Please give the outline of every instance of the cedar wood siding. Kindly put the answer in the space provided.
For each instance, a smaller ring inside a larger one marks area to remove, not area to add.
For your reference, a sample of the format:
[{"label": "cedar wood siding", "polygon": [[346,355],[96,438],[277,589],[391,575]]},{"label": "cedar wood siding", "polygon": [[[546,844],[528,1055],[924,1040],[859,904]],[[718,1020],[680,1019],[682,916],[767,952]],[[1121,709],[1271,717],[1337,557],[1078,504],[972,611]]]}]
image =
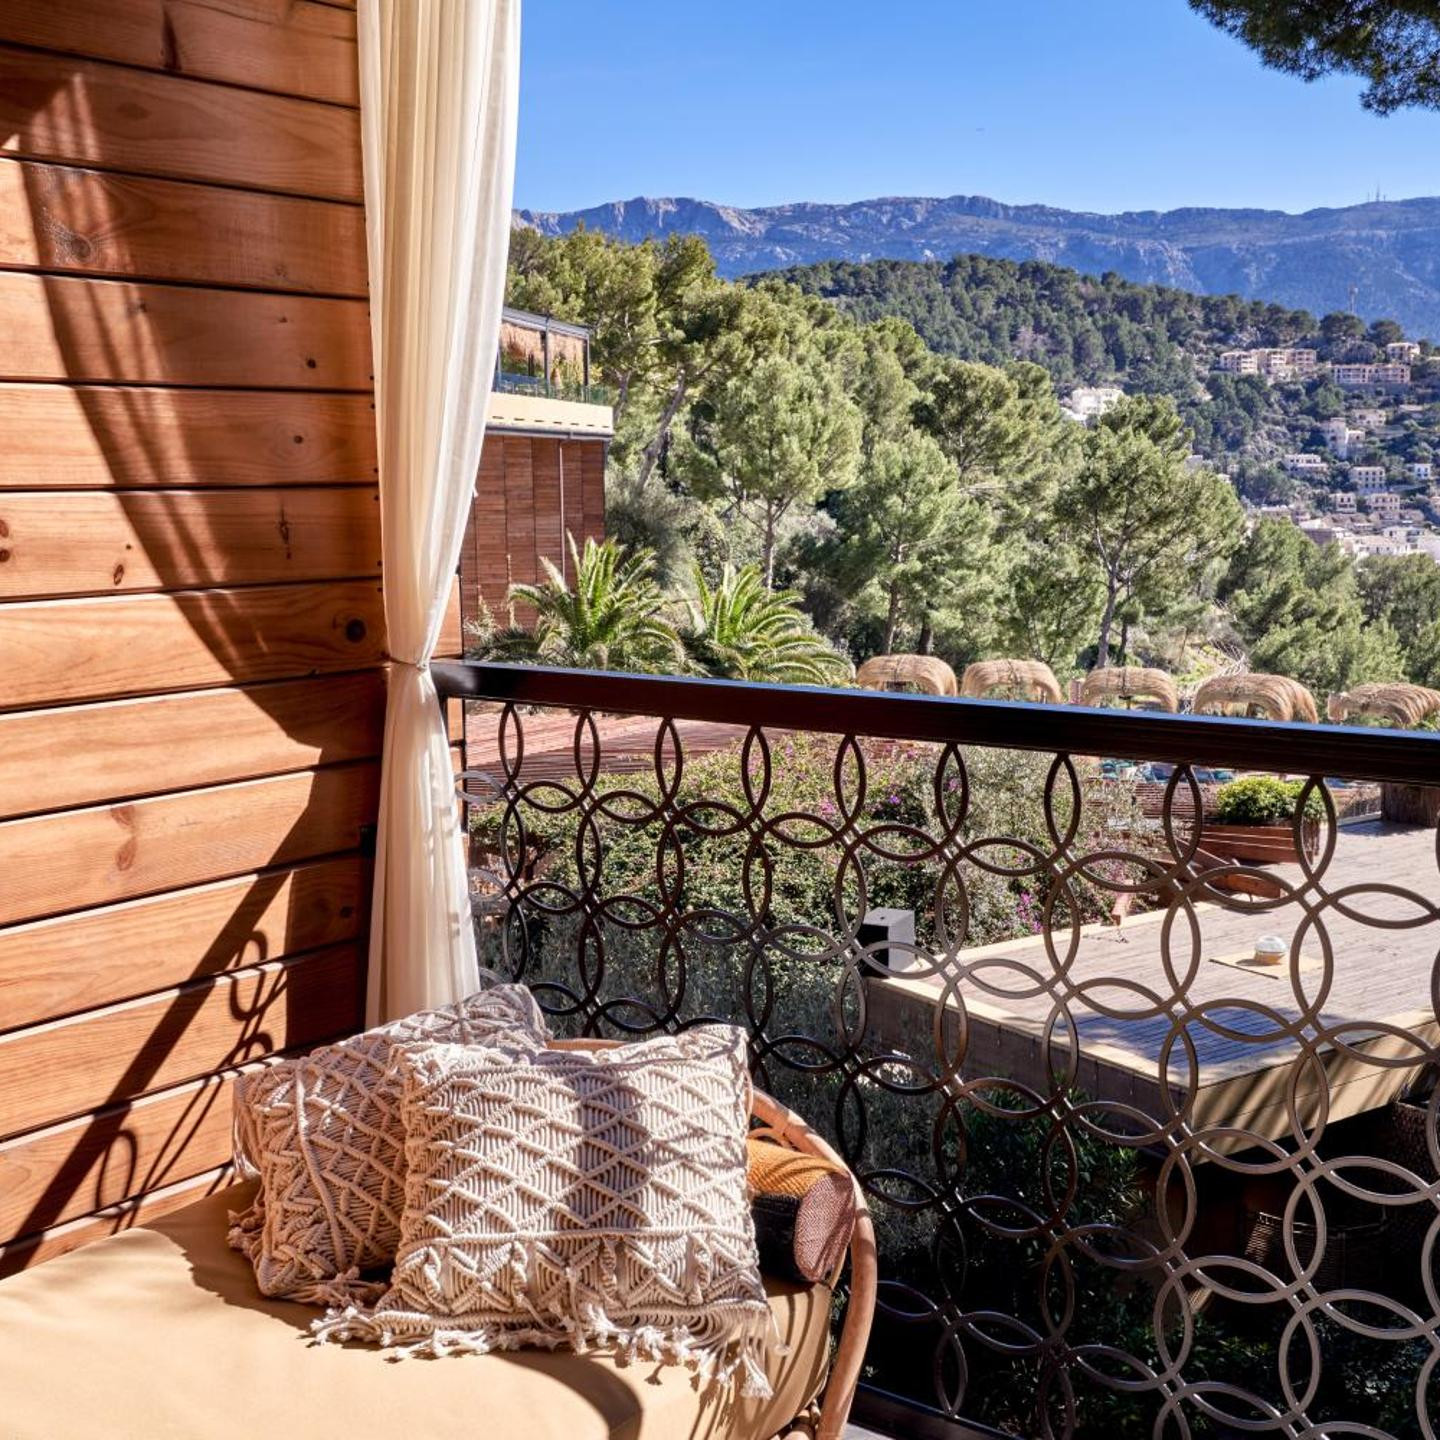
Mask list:
[{"label": "cedar wood siding", "polygon": [[[476,497],[468,524],[460,568],[462,616],[467,623],[480,616],[483,604],[497,624],[508,623],[506,593],[511,583],[545,579],[542,559],[548,559],[573,579],[565,536],[572,536],[579,548],[587,538],[604,539],[604,475],[607,441],[512,434],[492,429],[485,442]],[[521,624],[532,618],[521,608],[515,619]]]},{"label": "cedar wood siding", "polygon": [[[331,0],[243,6],[195,0],[8,0],[0,9],[0,846],[0,1272],[21,1267],[192,1199],[228,1179],[230,1077],[267,1056],[351,1032],[359,1023],[384,691],[384,631],[353,5]],[[453,602],[441,653],[458,651],[458,602]]]}]

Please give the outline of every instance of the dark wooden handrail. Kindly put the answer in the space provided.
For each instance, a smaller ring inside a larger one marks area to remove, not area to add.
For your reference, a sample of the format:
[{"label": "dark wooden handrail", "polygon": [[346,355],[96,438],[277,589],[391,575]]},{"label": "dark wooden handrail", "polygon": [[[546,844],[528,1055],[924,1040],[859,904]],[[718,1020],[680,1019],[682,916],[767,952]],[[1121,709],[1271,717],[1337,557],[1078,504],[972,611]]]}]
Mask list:
[{"label": "dark wooden handrail", "polygon": [[1440,785],[1440,734],[1366,728],[884,693],[868,691],[476,662],[437,662],[430,668],[441,697],[557,707],[781,729],[1168,762],[1372,781]]}]

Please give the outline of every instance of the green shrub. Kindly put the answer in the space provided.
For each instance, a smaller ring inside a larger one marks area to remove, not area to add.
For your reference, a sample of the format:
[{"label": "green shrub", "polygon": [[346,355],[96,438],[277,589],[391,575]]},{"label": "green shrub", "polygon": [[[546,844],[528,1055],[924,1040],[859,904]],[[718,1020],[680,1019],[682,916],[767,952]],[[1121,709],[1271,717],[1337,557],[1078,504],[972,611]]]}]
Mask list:
[{"label": "green shrub", "polygon": [[[691,820],[677,829],[684,857],[683,886],[674,883],[674,857],[656,856],[663,824],[642,817],[660,798],[652,776],[601,776],[591,800],[557,815],[529,803],[493,806],[471,822],[480,845],[536,867],[537,880],[579,891],[579,869],[597,864],[587,913],[541,914],[560,899],[543,888],[483,933],[486,964],[520,971],[549,1009],[593,982],[604,1016],[552,1015],[556,1033],[648,1027],[710,1015],[741,1023],[768,1038],[756,1082],[805,1116],[869,1178],[887,1304],[914,1316],[936,1303],[931,1319],[880,1318],[866,1361],[866,1378],[882,1388],[930,1399],[937,1355],[950,1367],[954,1351],[940,1340],[942,1315],[964,1316],[979,1333],[1014,1337],[990,1316],[1012,1316],[1043,1335],[1065,1311],[1059,1276],[1045,1258],[1062,1248],[1073,1305],[1058,1344],[1111,1347],[1158,1371],[1164,1367],[1154,1333],[1160,1265],[1130,1269],[1106,1260],[1144,1246],[1083,1239],[1084,1226],[1113,1226],[1132,1238],[1157,1236],[1156,1173],[1139,1146],[1096,1137],[1072,1118],[1086,1096],[1062,1089],[1040,1115],[1022,1114],[1001,1083],[959,1097],[942,1079],[927,1012],[918,1006],[891,1034],[852,1033],[855,980],[824,954],[825,942],[781,925],[836,932],[838,848],[811,822],[785,822],[789,838],[821,840],[812,850],[772,839],[762,844],[772,884],[764,918],[770,937],[738,943],[720,918],[684,919],[710,907],[743,916],[745,835],[715,836],[722,804],[746,810],[737,749],[689,759],[669,813]],[[1426,1340],[1365,1338],[1319,1316],[1325,1366],[1310,1413],[1321,1420],[1365,1419],[1409,1440],[1417,1380],[1430,1348]],[[1188,1318],[1194,1333],[1183,1363],[1184,1380],[1237,1383],[1283,1409],[1277,1349],[1281,1307],[1216,1306]],[[1008,835],[1049,853],[1043,806],[1049,757],[998,751],[965,752],[972,807],[960,841]],[[935,747],[863,741],[867,782],[863,825],[897,822],[937,835]],[[965,1415],[1013,1437],[1042,1433],[1036,1356],[998,1354],[972,1335],[963,1342],[969,1368]],[[839,822],[833,774],[838,740],[815,736],[774,737],[766,820],[790,813]],[[1041,923],[1046,875],[1000,876],[963,865],[970,912],[965,945],[1030,933]],[[1119,1390],[1072,1364],[1076,1440],[1153,1440],[1161,1404],[1156,1394]],[[936,863],[866,859],[867,903],[914,907],[920,944],[935,943]],[[1136,824],[1131,790],[1082,770],[1083,820],[1075,850],[1129,849]],[[1301,787],[1267,779],[1224,787],[1287,819]],[[1066,892],[1084,920],[1108,911],[1112,894],[1101,884],[1078,880]],[[1186,1426],[1196,1440],[1221,1440],[1235,1431],[1188,1405]],[[826,1063],[807,1040],[838,1054],[850,1046],[871,1063],[862,1075]],[[673,903],[665,921],[616,903],[626,893],[660,906],[663,875]],[[1025,1234],[1006,1230],[1025,1214],[1047,1215],[1057,1194],[1068,1196],[1063,1214]],[[1182,1347],[1185,1328],[1174,1306],[1159,1318],[1173,1355]],[[1133,1381],[1136,1372],[1091,1349],[1095,1372]],[[946,806],[959,794],[958,775],[942,772],[938,792]],[[1055,1114],[1066,1113],[1070,1144],[1056,1143]],[[553,786],[533,795],[543,806],[563,803]],[[1064,786],[1055,795],[1056,825],[1065,830]],[[837,901],[848,914],[856,899],[853,880]],[[1064,1428],[1051,1389],[1049,1430]],[[1299,1340],[1289,1362],[1305,1371]]]},{"label": "green shrub", "polygon": [[[595,784],[596,805],[551,813],[525,801],[511,809],[497,804],[471,818],[481,847],[535,867],[545,880],[578,893],[582,868],[593,876],[593,888],[603,897],[636,896],[662,909],[668,896],[679,916],[715,910],[756,918],[765,928],[809,927],[832,934],[856,918],[862,908],[897,907],[915,911],[918,944],[978,945],[1040,932],[1050,903],[1052,929],[1104,919],[1115,901],[1110,886],[1128,879],[1117,862],[1099,862],[1092,873],[1061,878],[1045,858],[1055,849],[1045,824],[1044,795],[1049,756],[982,749],[965,755],[970,800],[960,843],[995,839],[956,866],[967,912],[962,922],[954,882],[942,885],[942,865],[934,858],[915,858],[947,829],[936,795],[948,814],[959,801],[963,785],[953,764],[936,781],[938,746],[862,740],[866,787],[859,822],[890,855],[861,851],[857,863],[831,828],[842,825],[842,805],[858,803],[854,763],[842,765],[843,800],[835,791],[836,738],[789,734],[772,740],[770,788],[761,812],[771,831],[755,840],[744,824],[730,834],[714,834],[748,810],[739,747],[688,759],[669,813],[676,818],[673,847],[663,843],[664,821],[641,818],[659,806],[659,789],[652,775],[604,775]],[[1085,771],[1082,780],[1082,824],[1072,847],[1079,852],[1118,849],[1135,818],[1133,792]],[[1056,826],[1063,831],[1071,801],[1063,780],[1055,789]],[[563,803],[558,791],[549,786],[535,797],[547,807]],[[1013,872],[995,875],[985,864]]]},{"label": "green shrub", "polygon": [[[1273,825],[1289,823],[1293,819],[1305,782],[1260,776],[1237,780],[1223,785],[1216,794],[1216,818],[1220,823],[1236,825]],[[1305,819],[1318,820],[1324,815],[1324,805],[1317,788],[1306,800]]]}]

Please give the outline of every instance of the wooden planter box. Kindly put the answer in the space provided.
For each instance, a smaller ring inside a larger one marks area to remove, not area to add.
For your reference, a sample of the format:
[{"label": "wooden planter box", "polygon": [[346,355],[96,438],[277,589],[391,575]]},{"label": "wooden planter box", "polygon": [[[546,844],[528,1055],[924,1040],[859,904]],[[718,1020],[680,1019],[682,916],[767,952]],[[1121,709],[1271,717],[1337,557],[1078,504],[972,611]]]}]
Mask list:
[{"label": "wooden planter box", "polygon": [[[1274,825],[1223,825],[1206,822],[1201,842],[1204,849],[1223,861],[1252,864],[1297,864],[1301,858],[1296,848],[1294,830],[1290,823]],[[1319,828],[1316,822],[1308,821],[1302,826],[1306,856],[1312,857],[1318,852]]]}]

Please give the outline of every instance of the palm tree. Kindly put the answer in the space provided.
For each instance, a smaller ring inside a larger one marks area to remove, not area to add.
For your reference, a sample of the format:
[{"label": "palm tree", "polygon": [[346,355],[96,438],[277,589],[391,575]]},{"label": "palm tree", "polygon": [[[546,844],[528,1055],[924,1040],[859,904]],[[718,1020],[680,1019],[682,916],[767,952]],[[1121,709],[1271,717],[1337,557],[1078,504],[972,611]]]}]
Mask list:
[{"label": "palm tree", "polygon": [[532,631],[513,627],[495,640],[496,653],[557,666],[664,673],[678,671],[683,666],[683,650],[674,628],[664,619],[664,597],[652,578],[653,554],[643,549],[628,555],[616,541],[587,538],[580,552],[572,536],[566,535],[575,580],[573,586],[548,558],[541,559],[548,577],[544,584],[513,584],[508,593],[509,602],[531,606],[538,616]]},{"label": "palm tree", "polygon": [[680,637],[693,670],[715,677],[770,682],[824,684],[848,678],[849,663],[810,627],[793,594],[768,590],[758,567],[750,565],[736,571],[727,564],[717,585],[710,587],[697,565],[694,575],[695,595],[686,599],[689,618]]}]

